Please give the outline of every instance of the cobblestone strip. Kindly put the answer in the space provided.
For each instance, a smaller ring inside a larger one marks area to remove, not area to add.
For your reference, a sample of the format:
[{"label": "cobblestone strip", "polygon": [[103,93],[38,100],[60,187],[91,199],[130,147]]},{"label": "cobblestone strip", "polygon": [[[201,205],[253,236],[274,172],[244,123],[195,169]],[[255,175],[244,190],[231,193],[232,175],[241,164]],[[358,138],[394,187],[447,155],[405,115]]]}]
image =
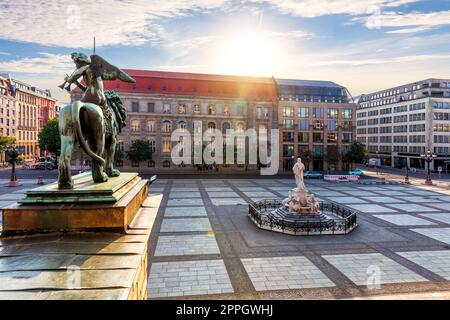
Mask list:
[{"label": "cobblestone strip", "polygon": [[[204,201],[206,210],[215,234],[222,258],[234,289],[235,295],[240,299],[257,299],[257,294],[247,273],[241,261],[238,253],[233,248],[232,242],[224,231],[220,221],[215,212],[214,207],[202,183],[199,181],[199,188]],[[225,181],[225,185],[232,188],[236,191],[239,191],[227,181]]]}]

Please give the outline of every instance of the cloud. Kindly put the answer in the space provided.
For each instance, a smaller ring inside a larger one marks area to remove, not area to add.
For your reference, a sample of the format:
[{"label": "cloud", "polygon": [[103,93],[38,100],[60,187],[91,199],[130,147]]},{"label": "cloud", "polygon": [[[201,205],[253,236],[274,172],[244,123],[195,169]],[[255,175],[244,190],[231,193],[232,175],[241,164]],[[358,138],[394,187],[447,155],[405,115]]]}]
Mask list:
[{"label": "cloud", "polygon": [[438,60],[446,60],[450,59],[450,55],[425,55],[417,55],[394,57],[380,58],[364,59],[338,60],[322,61],[315,63],[309,64],[309,66],[322,66],[339,65],[358,66],[377,65],[381,65],[395,63],[405,63],[425,61]]},{"label": "cloud", "polygon": [[226,0],[168,0],[164,1],[148,0],[126,0],[122,1],[106,0],[80,0],[76,2],[61,0],[52,1],[36,0],[18,0],[0,3],[0,15],[2,19],[2,25],[9,28],[0,28],[0,39],[33,43],[50,46],[59,46],[73,48],[91,48],[93,43],[93,36],[96,36],[98,46],[115,45],[139,45],[147,42],[160,40],[160,33],[161,29],[158,23],[161,19],[188,15],[193,13],[222,7]]},{"label": "cloud", "polygon": [[17,73],[40,74],[63,74],[69,72],[74,69],[73,64],[67,55],[62,55],[46,53],[41,53],[38,57],[15,59],[17,60],[11,60],[0,62],[0,71],[7,72]]},{"label": "cloud", "polygon": [[305,0],[301,1],[293,0],[250,0],[255,3],[267,3],[279,9],[282,13],[291,14],[302,17],[313,18],[321,16],[337,14],[360,15],[369,14],[380,10],[386,7],[397,7],[416,2],[420,0],[362,0],[357,1],[353,0],[323,0],[319,1],[315,0]]},{"label": "cloud", "polygon": [[395,33],[399,34],[421,32],[437,27],[450,24],[450,10],[446,11],[441,11],[424,13],[415,11],[407,13],[401,13],[389,11],[390,12],[379,12],[371,16],[354,18],[354,20],[363,21],[368,29],[390,28],[401,28],[399,29],[387,31],[387,33]]},{"label": "cloud", "polygon": [[1,52],[0,50],[0,55],[7,56],[12,55],[10,53],[6,52]]}]

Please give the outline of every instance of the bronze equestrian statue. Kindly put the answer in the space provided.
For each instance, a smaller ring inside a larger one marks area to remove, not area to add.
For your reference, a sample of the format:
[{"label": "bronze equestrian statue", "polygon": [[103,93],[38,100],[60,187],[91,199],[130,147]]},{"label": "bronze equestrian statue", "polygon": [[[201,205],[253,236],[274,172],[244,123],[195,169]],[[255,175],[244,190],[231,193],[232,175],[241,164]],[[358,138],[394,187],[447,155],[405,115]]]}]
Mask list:
[{"label": "bronze equestrian statue", "polygon": [[[90,57],[82,53],[72,53],[72,59],[76,65],[76,69],[73,74],[65,78],[65,82],[70,85],[74,83],[84,91],[82,99],[65,106],[59,112],[59,130],[61,138],[61,154],[59,160],[59,172],[58,185],[59,189],[73,189],[73,182],[70,170],[70,166],[74,145],[77,140],[81,147],[92,159],[92,177],[95,183],[107,182],[108,177],[120,176],[120,171],[113,168],[114,157],[117,141],[117,136],[125,125],[126,111],[120,98],[114,91],[104,91],[103,80],[114,80],[119,79],[125,82],[135,83],[134,79],[118,68],[110,64],[99,56],[94,54]],[[84,85],[78,82],[79,77],[83,79]]]}]

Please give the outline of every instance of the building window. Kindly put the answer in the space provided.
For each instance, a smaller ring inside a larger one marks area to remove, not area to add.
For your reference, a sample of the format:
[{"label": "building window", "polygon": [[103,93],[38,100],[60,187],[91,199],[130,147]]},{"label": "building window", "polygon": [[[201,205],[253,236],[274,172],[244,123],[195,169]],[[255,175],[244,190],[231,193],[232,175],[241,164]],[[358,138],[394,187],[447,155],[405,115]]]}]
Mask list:
[{"label": "building window", "polygon": [[336,143],[337,141],[337,133],[329,133],[331,132],[327,133],[327,143]]},{"label": "building window", "polygon": [[293,117],[294,115],[294,111],[292,107],[283,107],[283,116],[286,117]]},{"label": "building window", "polygon": [[353,115],[353,110],[351,109],[345,109],[342,111],[342,115],[343,119],[352,119]]},{"label": "building window", "polygon": [[338,109],[334,108],[329,108],[327,112],[327,115],[329,119],[337,119],[338,117]]},{"label": "building window", "polygon": [[186,112],[186,105],[184,104],[179,104],[178,107],[178,113],[181,114],[185,114]]},{"label": "building window", "polygon": [[155,161],[153,160],[149,160],[147,164],[147,166],[152,168],[155,167]]},{"label": "building window", "polygon": [[162,123],[162,131],[168,133],[166,132],[171,132],[171,121],[167,120],[164,120]]},{"label": "building window", "polygon": [[315,132],[313,134],[313,142],[316,143],[322,143],[324,142],[324,138],[323,133],[319,133]]},{"label": "building window", "polygon": [[314,118],[324,118],[324,108],[313,108],[313,114]]},{"label": "building window", "polygon": [[305,107],[302,107],[298,109],[298,117],[301,118],[308,118],[309,116],[309,108]]},{"label": "building window", "polygon": [[151,91],[152,90],[152,86],[150,84],[147,88],[148,91]]},{"label": "building window", "polygon": [[231,128],[230,123],[226,122],[222,124],[222,132],[225,136],[227,134],[227,130],[230,130]]},{"label": "building window", "polygon": [[164,139],[163,137],[162,146],[162,152],[165,153],[170,153],[171,151],[171,142],[170,138],[165,137]]},{"label": "building window", "polygon": [[309,141],[309,133],[307,132],[299,132],[298,135],[298,142],[301,143],[308,143]]},{"label": "building window", "polygon": [[201,109],[199,104],[195,104],[194,107],[194,109],[193,110],[195,114],[199,114],[201,111]]},{"label": "building window", "polygon": [[172,163],[168,160],[164,160],[163,163],[163,167],[166,168],[170,168],[171,164]]},{"label": "building window", "polygon": [[139,112],[139,102],[132,102],[132,112],[137,112],[135,113]]},{"label": "building window", "polygon": [[336,131],[337,129],[336,120],[328,120],[327,123],[327,129],[330,131]]},{"label": "building window", "polygon": [[223,114],[226,115],[230,115],[230,106],[228,105],[224,105]]},{"label": "building window", "polygon": [[208,114],[211,115],[215,115],[216,113],[216,108],[214,104],[210,104],[208,107]]},{"label": "building window", "polygon": [[352,133],[343,133],[342,136],[342,142],[345,143],[352,143],[353,141],[353,137]]},{"label": "building window", "polygon": [[152,121],[147,121],[147,131],[150,132],[155,132],[155,121],[151,120]]},{"label": "building window", "polygon": [[324,129],[324,121],[322,120],[315,120],[313,125],[313,129],[315,130],[319,130],[320,131]]},{"label": "building window", "polygon": [[294,129],[294,120],[290,119],[286,119],[284,120],[283,121],[283,125],[284,129],[292,129],[290,130]]},{"label": "building window", "polygon": [[259,135],[263,135],[263,136],[267,135],[268,130],[266,125],[260,124],[258,127],[258,131]]},{"label": "building window", "polygon": [[322,157],[323,155],[323,146],[321,145],[317,145],[313,146],[313,153],[315,157]]},{"label": "building window", "polygon": [[178,129],[181,131],[185,132],[187,128],[187,122],[183,121],[179,121],[177,126],[177,130]]},{"label": "building window", "polygon": [[294,154],[294,146],[292,145],[283,145],[283,156],[286,157],[292,157]]},{"label": "building window", "polygon": [[154,113],[155,111],[155,103],[149,103],[147,104],[148,110],[149,113]]},{"label": "building window", "polygon": [[131,125],[132,132],[139,132],[140,128],[140,121],[138,120],[132,120]]},{"label": "building window", "polygon": [[167,86],[165,85],[163,85],[162,88],[163,91],[167,91]]},{"label": "building window", "polygon": [[155,153],[156,151],[156,142],[153,140],[149,140],[149,144],[150,150],[151,153]]},{"label": "building window", "polygon": [[298,130],[301,131],[308,131],[309,129],[309,120],[299,120],[298,123]]},{"label": "building window", "polygon": [[163,113],[168,114],[172,113],[171,112],[171,104],[169,103],[164,103],[163,108]]},{"label": "building window", "polygon": [[208,128],[208,132],[213,132],[216,128],[216,124],[213,122],[209,122],[207,126]]},{"label": "building window", "polygon": [[264,107],[257,107],[256,111],[257,117],[257,118],[262,119],[268,118],[269,116],[268,108]]}]

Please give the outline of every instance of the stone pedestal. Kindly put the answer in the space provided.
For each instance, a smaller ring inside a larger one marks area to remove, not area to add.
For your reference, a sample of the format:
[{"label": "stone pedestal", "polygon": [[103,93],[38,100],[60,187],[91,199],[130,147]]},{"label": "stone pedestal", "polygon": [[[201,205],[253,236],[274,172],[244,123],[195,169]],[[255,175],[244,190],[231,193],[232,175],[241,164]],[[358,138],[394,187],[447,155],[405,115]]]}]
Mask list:
[{"label": "stone pedestal", "polygon": [[74,176],[75,189],[71,190],[58,190],[57,183],[54,183],[28,191],[26,197],[18,202],[3,209],[3,228],[2,237],[26,234],[57,232],[90,231],[107,231],[124,233],[135,216],[148,194],[148,180],[143,180],[135,173],[123,173],[118,177],[110,178],[108,182],[97,184],[93,183],[90,172]]}]

